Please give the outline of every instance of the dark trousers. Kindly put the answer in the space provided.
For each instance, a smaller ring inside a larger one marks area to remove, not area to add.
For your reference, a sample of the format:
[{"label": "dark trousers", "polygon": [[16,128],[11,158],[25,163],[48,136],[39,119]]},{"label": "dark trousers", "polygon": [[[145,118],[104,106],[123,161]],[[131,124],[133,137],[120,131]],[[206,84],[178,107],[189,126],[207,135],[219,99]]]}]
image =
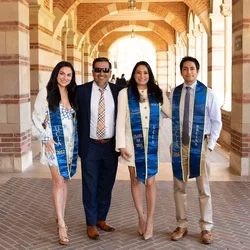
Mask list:
[{"label": "dark trousers", "polygon": [[86,158],[82,159],[81,158],[82,177],[82,196],[85,213],[86,217],[86,221],[87,225],[92,226],[96,225],[97,220],[105,221],[110,207],[111,202],[112,190],[115,180],[117,170],[118,160],[118,156],[114,148],[114,140],[104,144],[90,140],[89,144],[89,150]]}]

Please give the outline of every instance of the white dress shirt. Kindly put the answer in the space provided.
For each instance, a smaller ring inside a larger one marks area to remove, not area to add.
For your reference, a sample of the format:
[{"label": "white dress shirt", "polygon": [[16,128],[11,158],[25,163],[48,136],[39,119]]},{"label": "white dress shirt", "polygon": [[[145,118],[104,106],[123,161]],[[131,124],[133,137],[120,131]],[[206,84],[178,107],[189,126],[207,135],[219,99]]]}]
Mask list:
[{"label": "white dress shirt", "polygon": [[[105,139],[112,138],[114,135],[114,123],[115,125],[114,116],[115,109],[114,100],[109,84],[108,83],[104,91],[105,111],[105,120],[106,134],[104,138]],[[98,107],[101,94],[99,87],[94,81],[93,83],[91,97],[91,105],[90,132],[90,138],[94,139],[98,139],[97,135],[96,135],[98,116]]]},{"label": "white dress shirt", "polygon": [[[209,149],[213,150],[219,137],[222,126],[220,103],[217,96],[211,88],[207,88],[207,98],[206,102],[205,119],[205,128],[204,133],[205,135],[209,135],[208,145],[207,145]],[[195,83],[190,86],[188,86],[185,82],[182,90],[182,94],[180,106],[180,113],[181,121],[180,119],[181,126],[182,126],[184,114],[184,108],[186,89],[185,87],[190,87],[191,87],[190,92],[189,125],[189,134],[191,135],[193,119],[193,107],[194,101],[195,87],[197,82],[195,82]],[[171,91],[170,99],[172,104],[172,101],[173,91]]]}]

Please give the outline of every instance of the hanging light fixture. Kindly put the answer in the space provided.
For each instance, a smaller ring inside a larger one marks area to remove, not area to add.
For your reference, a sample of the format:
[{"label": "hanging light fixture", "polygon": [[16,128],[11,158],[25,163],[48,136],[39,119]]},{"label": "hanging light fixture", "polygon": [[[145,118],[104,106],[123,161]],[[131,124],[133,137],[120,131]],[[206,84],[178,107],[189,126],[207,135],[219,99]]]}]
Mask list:
[{"label": "hanging light fixture", "polygon": [[128,9],[136,9],[136,1],[134,0],[128,0]]},{"label": "hanging light fixture", "polygon": [[131,38],[135,38],[135,34],[134,29],[132,29],[131,34]]}]

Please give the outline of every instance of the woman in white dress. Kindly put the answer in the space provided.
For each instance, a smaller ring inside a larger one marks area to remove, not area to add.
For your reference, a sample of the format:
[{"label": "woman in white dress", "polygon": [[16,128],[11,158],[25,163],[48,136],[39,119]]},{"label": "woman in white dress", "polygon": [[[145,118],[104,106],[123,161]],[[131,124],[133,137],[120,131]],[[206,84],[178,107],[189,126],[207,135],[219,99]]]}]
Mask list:
[{"label": "woman in white dress", "polygon": [[41,163],[49,166],[51,173],[53,184],[52,193],[56,214],[57,226],[59,237],[59,243],[65,245],[69,243],[69,239],[67,235],[67,228],[65,224],[64,216],[67,198],[68,186],[68,180],[76,173],[77,155],[78,141],[76,123],[76,115],[77,107],[75,95],[76,84],[75,79],[75,72],[72,65],[68,62],[62,61],[57,64],[53,70],[49,81],[46,88],[42,89],[38,94],[35,102],[32,117],[32,132],[35,137],[42,142]]},{"label": "woman in white dress", "polygon": [[[171,116],[171,109],[169,100],[156,83],[151,68],[147,62],[141,61],[136,64],[132,72],[128,87],[119,92],[118,101],[118,111],[116,127],[116,150],[120,152],[119,162],[128,166],[131,180],[131,190],[136,210],[137,210],[139,222],[137,232],[147,240],[153,236],[153,218],[156,196],[156,189],[155,176],[158,171],[158,141],[160,124],[161,110],[169,117]],[[145,192],[147,208],[146,216],[144,215],[142,197],[142,187],[145,183]]]}]

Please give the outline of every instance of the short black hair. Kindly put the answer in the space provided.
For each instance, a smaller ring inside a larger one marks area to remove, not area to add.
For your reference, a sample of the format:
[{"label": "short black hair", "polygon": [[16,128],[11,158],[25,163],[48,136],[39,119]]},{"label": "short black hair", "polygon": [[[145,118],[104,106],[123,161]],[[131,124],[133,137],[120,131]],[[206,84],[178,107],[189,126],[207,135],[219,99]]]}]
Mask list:
[{"label": "short black hair", "polygon": [[95,64],[98,62],[108,62],[109,64],[109,68],[112,69],[112,67],[111,63],[108,58],[104,57],[98,57],[100,58],[95,58],[92,65],[92,69],[96,68],[95,67]]},{"label": "short black hair", "polygon": [[197,59],[193,57],[187,56],[183,58],[180,63],[180,71],[182,71],[183,65],[185,62],[189,61],[194,62],[197,70],[201,69],[200,68],[200,65]]}]

